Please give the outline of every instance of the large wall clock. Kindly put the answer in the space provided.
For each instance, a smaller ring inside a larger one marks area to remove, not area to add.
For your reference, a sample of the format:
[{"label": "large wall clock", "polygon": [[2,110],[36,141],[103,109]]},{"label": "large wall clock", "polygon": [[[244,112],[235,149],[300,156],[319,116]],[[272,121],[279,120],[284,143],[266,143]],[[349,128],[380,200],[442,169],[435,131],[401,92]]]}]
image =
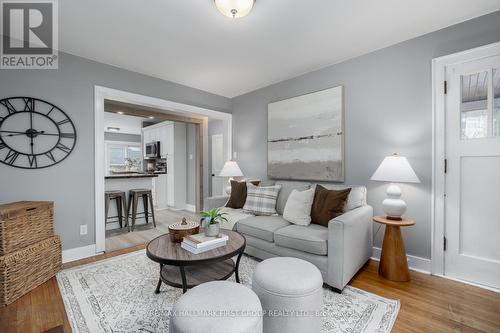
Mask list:
[{"label": "large wall clock", "polygon": [[64,160],[74,149],[77,137],[75,126],[66,113],[56,106],[40,99],[28,97],[13,97],[0,100],[0,162],[10,166],[26,169],[37,169],[52,166]]}]

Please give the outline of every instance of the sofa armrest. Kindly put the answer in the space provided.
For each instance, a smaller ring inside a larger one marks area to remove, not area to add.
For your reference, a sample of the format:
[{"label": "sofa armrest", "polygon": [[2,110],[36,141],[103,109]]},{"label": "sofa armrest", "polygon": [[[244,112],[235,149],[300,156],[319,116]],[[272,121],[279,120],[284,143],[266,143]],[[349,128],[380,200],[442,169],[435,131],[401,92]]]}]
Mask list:
[{"label": "sofa armrest", "polygon": [[373,209],[370,205],[365,205],[347,212],[331,220],[328,225],[328,267],[327,284],[342,291],[343,288],[372,255],[373,240],[372,236],[373,214]]},{"label": "sofa armrest", "polygon": [[225,205],[229,199],[229,196],[212,196],[214,197],[209,197],[205,198],[204,203],[204,210],[208,210],[225,206]]}]

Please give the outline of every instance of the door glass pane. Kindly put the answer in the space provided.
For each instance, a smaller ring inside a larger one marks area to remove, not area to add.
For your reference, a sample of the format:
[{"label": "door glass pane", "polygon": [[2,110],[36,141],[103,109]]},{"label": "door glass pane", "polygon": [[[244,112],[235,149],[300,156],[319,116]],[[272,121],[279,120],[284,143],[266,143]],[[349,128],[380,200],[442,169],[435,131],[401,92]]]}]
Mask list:
[{"label": "door glass pane", "polygon": [[462,76],[461,99],[461,103],[460,107],[461,113],[461,127],[462,139],[482,138],[487,137],[488,133],[487,100],[488,102],[488,73],[487,71]]},{"label": "door glass pane", "polygon": [[493,135],[496,136],[500,136],[500,69],[494,69],[493,72],[493,84],[494,98],[493,121]]}]

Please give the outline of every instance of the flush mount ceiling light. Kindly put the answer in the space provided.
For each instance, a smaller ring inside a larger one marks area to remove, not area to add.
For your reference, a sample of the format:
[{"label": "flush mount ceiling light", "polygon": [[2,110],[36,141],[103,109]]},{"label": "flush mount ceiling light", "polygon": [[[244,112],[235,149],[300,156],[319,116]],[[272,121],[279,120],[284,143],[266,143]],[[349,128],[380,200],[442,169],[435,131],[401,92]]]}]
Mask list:
[{"label": "flush mount ceiling light", "polygon": [[231,18],[240,18],[248,15],[254,6],[255,0],[214,0],[216,6],[219,11],[224,15]]}]

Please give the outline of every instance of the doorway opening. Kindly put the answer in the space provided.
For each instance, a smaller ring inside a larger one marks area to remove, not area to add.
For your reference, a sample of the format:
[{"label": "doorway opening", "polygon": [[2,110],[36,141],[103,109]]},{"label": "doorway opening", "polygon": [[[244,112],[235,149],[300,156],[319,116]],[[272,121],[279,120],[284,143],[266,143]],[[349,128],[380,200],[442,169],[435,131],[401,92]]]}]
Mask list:
[{"label": "doorway opening", "polygon": [[203,208],[203,199],[210,195],[212,179],[211,175],[212,161],[209,157],[209,132],[217,130],[210,124],[215,124],[220,127],[223,142],[222,163],[231,157],[231,118],[230,114],[96,86],[95,131],[96,184],[95,189],[96,203],[96,252],[111,251],[142,244],[160,235],[168,232],[168,225],[179,222],[184,218],[195,221],[199,219],[199,213]]}]

